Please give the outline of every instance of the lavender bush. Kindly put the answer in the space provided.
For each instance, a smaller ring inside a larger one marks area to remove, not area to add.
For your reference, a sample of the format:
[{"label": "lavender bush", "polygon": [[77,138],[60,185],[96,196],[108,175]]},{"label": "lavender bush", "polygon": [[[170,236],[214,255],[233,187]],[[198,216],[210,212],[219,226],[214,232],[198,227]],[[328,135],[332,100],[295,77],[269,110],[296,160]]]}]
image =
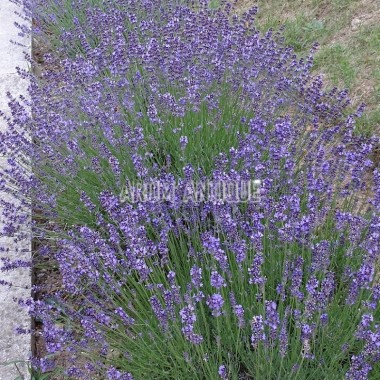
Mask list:
[{"label": "lavender bush", "polygon": [[[35,236],[54,242],[42,246],[39,255],[56,259],[62,279],[62,288],[42,300],[21,300],[33,317],[43,321],[48,357],[33,364],[46,372],[55,369],[64,356],[66,377],[74,379],[343,379],[376,379],[380,356],[379,300],[380,292],[376,270],[380,244],[380,174],[370,159],[373,140],[354,135],[355,119],[362,113],[362,107],[353,115],[343,115],[349,101],[346,91],[324,91],[320,78],[310,78],[311,57],[299,60],[291,49],[283,46],[280,34],[260,34],[254,27],[255,8],[238,18],[230,4],[223,2],[218,9],[210,9],[206,1],[161,2],[143,1],[96,2],[88,9],[83,1],[52,1],[25,2],[26,10],[35,7],[42,33],[52,32],[57,52],[46,59],[49,66],[41,80],[29,76],[32,102],[11,98],[12,113],[8,131],[1,134],[1,152],[9,156],[9,168],[1,173],[2,187],[51,222],[43,225],[35,219],[32,229]],[[184,194],[194,181],[237,181],[261,179],[260,198],[252,202],[184,201]],[[177,183],[175,197],[164,202],[123,201],[119,196],[126,181]],[[23,221],[19,205],[5,204],[3,217],[8,222],[2,233],[17,238]],[[364,213],[357,212],[361,193],[371,190],[372,199]],[[5,262],[3,271],[24,263]]]}]

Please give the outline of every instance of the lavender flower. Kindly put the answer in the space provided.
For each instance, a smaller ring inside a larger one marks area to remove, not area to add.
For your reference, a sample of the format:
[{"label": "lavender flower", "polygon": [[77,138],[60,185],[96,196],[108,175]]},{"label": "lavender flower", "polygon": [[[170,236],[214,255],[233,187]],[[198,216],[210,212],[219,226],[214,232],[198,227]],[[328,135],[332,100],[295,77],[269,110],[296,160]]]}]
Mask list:
[{"label": "lavender flower", "polygon": [[264,320],[262,316],[254,316],[251,323],[252,334],[251,337],[251,344],[255,349],[258,345],[260,341],[264,341],[266,340],[266,336],[264,332]]},{"label": "lavender flower", "polygon": [[159,300],[157,296],[152,296],[150,299],[150,303],[153,311],[157,318],[162,328],[167,329],[168,325],[168,315],[167,311],[164,307]]},{"label": "lavender flower", "polygon": [[224,300],[222,296],[219,294],[213,294],[207,299],[206,303],[210,308],[214,317],[218,317],[222,315],[222,309],[224,304]]},{"label": "lavender flower", "polygon": [[276,339],[277,335],[277,331],[280,324],[280,321],[279,316],[277,310],[277,306],[275,302],[271,301],[265,301],[265,323],[269,328],[269,336],[272,340],[273,341]]},{"label": "lavender flower", "polygon": [[232,307],[234,308],[233,309],[235,314],[238,320],[238,324],[239,328],[244,328],[245,324],[244,309],[242,305],[236,305]]},{"label": "lavender flower", "polygon": [[369,374],[372,369],[372,366],[367,363],[366,362],[362,356],[353,356],[351,359],[351,365],[350,369],[346,374],[345,378],[348,380],[367,380]]},{"label": "lavender flower", "polygon": [[202,270],[201,268],[197,266],[193,266],[190,271],[191,280],[194,287],[197,289],[201,288],[203,286],[202,281]]},{"label": "lavender flower", "polygon": [[303,271],[303,269],[302,271],[304,261],[302,257],[298,257],[294,264],[294,267],[292,275],[291,288],[291,295],[296,297],[300,300],[304,299],[304,294],[300,291],[300,287],[302,283]]},{"label": "lavender flower", "polygon": [[180,140],[181,149],[185,149],[187,144],[188,144],[188,140],[187,136],[182,136],[181,135]]},{"label": "lavender flower", "polygon": [[281,329],[279,335],[280,355],[283,359],[286,355],[288,350],[289,342],[289,338],[287,325],[288,319],[289,308],[285,309],[285,314],[281,324]]},{"label": "lavender flower", "polygon": [[127,373],[123,373],[119,371],[115,368],[112,367],[107,370],[107,379],[110,380],[133,380],[133,378],[131,374]]},{"label": "lavender flower", "polygon": [[218,373],[221,379],[226,380],[228,379],[228,375],[227,368],[226,369],[225,365],[221,365],[218,370]]},{"label": "lavender flower", "polygon": [[221,269],[226,272],[229,268],[227,257],[227,256],[222,248],[221,250],[219,239],[209,234],[205,234],[202,239],[203,245],[211,254],[219,264]]},{"label": "lavender flower", "polygon": [[217,289],[221,289],[221,288],[226,286],[226,283],[223,277],[216,271],[212,271],[211,274],[210,278],[211,286],[215,287]]},{"label": "lavender flower", "polygon": [[192,343],[198,345],[202,343],[203,339],[201,335],[194,333],[194,325],[197,319],[195,313],[194,314],[195,308],[191,305],[189,305],[180,310],[180,315],[183,327],[182,326],[182,331],[186,338]]},{"label": "lavender flower", "polygon": [[128,326],[134,324],[134,319],[129,316],[128,315],[121,307],[120,307],[115,310],[115,314],[119,316],[125,325]]},{"label": "lavender flower", "polygon": [[262,276],[261,269],[261,265],[263,264],[264,260],[263,256],[261,253],[257,253],[254,258],[252,266],[249,270],[250,278],[249,283],[252,284],[257,284],[262,285],[266,282],[266,278]]}]

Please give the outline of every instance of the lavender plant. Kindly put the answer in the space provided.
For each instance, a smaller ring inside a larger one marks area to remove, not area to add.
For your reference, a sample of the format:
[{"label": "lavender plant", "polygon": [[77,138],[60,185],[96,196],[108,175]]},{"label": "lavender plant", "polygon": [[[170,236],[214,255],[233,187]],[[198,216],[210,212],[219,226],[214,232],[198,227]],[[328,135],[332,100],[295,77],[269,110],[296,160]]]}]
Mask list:
[{"label": "lavender plant", "polygon": [[[49,356],[33,364],[46,372],[59,365],[59,358],[65,355],[65,375],[73,379],[325,379],[376,379],[380,354],[379,306],[380,290],[376,273],[380,233],[380,174],[369,158],[372,140],[353,134],[355,119],[363,112],[361,107],[355,115],[343,116],[349,101],[346,91],[324,92],[322,81],[309,75],[313,56],[298,60],[290,48],[284,47],[280,35],[262,35],[254,28],[255,7],[239,18],[225,1],[219,9],[209,9],[207,1],[170,3],[145,1],[100,2],[87,10],[82,1],[68,2],[73,14],[59,13],[61,1],[38,2],[41,19],[61,38],[57,55],[46,58],[53,68],[45,72],[41,81],[30,76],[32,101],[10,99],[13,112],[8,131],[1,133],[0,151],[10,157],[9,168],[1,173],[1,187],[54,223],[45,228],[38,223],[32,224],[34,235],[55,241],[42,247],[40,254],[56,259],[62,279],[62,288],[44,299],[19,301],[29,307],[32,316],[44,322],[44,335]],[[261,179],[260,197],[253,202],[224,201],[186,201],[184,195],[193,181],[238,181]],[[177,184],[174,197],[164,202],[124,201],[119,196],[125,182],[135,180]],[[3,216],[7,222],[3,233],[17,237],[22,223],[17,205],[5,204]],[[372,199],[366,214],[355,213],[359,194],[373,183]],[[44,6],[58,13],[42,18]],[[3,271],[23,263],[4,262]],[[71,19],[62,33],[63,21]]]}]

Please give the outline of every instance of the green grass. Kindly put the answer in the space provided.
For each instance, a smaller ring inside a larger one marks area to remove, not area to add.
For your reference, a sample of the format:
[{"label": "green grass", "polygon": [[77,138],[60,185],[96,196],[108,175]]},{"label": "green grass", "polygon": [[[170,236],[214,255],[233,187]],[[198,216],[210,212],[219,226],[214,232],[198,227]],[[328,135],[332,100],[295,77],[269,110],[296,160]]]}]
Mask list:
[{"label": "green grass", "polygon": [[351,61],[350,56],[350,52],[343,46],[338,44],[323,47],[318,53],[315,58],[314,70],[320,71],[326,73],[326,74],[333,85],[343,87],[350,89],[353,87],[357,73],[356,68]]}]

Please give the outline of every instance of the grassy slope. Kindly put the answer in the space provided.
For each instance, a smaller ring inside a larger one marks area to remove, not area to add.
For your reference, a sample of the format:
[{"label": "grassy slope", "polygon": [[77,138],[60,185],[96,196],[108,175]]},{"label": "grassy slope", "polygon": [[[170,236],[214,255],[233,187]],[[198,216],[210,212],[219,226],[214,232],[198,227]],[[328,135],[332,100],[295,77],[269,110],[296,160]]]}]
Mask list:
[{"label": "grassy slope", "polygon": [[295,51],[301,55],[307,53],[316,40],[320,46],[315,58],[314,72],[323,75],[328,85],[349,88],[354,108],[363,101],[367,106],[367,111],[358,124],[359,130],[379,133],[380,129],[380,1],[366,0],[238,0],[237,4],[240,10],[244,11],[254,5],[260,6],[257,21],[261,31],[270,28],[276,29],[281,25],[286,24],[285,35],[287,44],[294,47]]}]

